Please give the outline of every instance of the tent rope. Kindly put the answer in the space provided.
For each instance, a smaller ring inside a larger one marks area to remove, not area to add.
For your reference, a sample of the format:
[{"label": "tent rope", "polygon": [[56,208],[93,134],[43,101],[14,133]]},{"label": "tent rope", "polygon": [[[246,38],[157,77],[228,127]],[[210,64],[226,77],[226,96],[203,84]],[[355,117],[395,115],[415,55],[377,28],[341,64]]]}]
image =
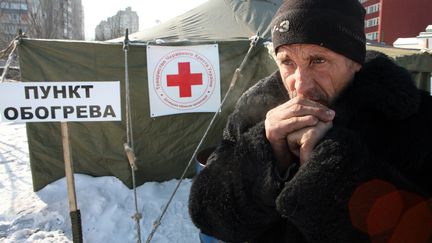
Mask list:
[{"label": "tent rope", "polygon": [[136,163],[136,159],[133,148],[134,148],[132,127],[131,110],[130,98],[129,89],[128,60],[128,52],[130,43],[128,37],[128,29],[126,29],[125,39],[123,43],[123,47],[125,63],[125,88],[126,110],[126,133],[127,141],[124,145],[124,149],[128,159],[130,165],[131,171],[133,188],[134,200],[135,214],[131,217],[135,221],[137,233],[137,243],[141,243],[141,237],[140,220],[142,216],[138,209],[138,204],[136,186],[135,171],[138,170]]},{"label": "tent rope", "polygon": [[258,33],[249,39],[251,40],[250,46],[245,56],[240,65],[235,71],[233,76],[229,87],[217,110],[213,116],[205,132],[197,146],[194,151],[190,159],[179,180],[167,203],[166,204],[157,220],[153,224],[153,228],[146,241],[146,243],[150,243],[156,231],[160,225],[162,219],[165,214],[177,191],[192,163],[202,145],[219,113],[221,112],[222,107],[234,86],[241,75],[241,72],[247,61],[253,49],[257,44],[260,38]]},{"label": "tent rope", "polygon": [[8,47],[0,52],[1,54],[1,58],[5,57],[9,51],[9,55],[5,65],[0,79],[0,83],[3,83],[6,76],[8,72],[10,64],[11,64],[13,59],[14,59],[14,55],[13,55],[17,47],[19,42],[20,42],[21,37],[20,35],[15,38],[15,39],[11,41]]}]

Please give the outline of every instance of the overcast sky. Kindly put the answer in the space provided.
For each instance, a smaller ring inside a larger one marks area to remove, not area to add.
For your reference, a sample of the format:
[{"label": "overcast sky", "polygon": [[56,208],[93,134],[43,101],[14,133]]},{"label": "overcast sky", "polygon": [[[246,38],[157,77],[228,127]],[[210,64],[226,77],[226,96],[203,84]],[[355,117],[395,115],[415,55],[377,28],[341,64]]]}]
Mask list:
[{"label": "overcast sky", "polygon": [[131,7],[133,11],[136,11],[139,17],[139,24],[140,30],[142,30],[156,25],[156,21],[159,20],[163,22],[183,13],[207,1],[208,0],[101,0],[81,0],[84,8],[84,14],[85,32],[86,40],[94,40],[94,35],[95,27],[102,21],[116,14],[120,10],[124,10],[128,7]]}]

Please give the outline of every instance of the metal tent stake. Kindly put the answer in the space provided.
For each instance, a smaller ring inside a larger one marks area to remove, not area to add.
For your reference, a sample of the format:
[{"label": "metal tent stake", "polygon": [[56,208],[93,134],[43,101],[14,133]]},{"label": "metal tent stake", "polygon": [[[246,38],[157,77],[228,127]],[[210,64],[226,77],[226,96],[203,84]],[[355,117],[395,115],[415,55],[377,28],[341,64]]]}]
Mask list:
[{"label": "metal tent stake", "polygon": [[81,219],[80,212],[77,206],[75,187],[74,176],[73,163],[71,153],[71,149],[69,141],[68,125],[67,122],[61,122],[61,131],[62,139],[63,151],[65,166],[65,173],[67,181],[67,186],[69,203],[72,231],[73,243],[83,243],[82,234]]}]

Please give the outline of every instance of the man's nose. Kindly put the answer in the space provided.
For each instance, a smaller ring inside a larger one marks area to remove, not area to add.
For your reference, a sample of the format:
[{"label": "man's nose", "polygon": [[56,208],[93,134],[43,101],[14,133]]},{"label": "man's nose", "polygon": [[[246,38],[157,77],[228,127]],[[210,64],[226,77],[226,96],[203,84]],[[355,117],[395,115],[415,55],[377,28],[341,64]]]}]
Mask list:
[{"label": "man's nose", "polygon": [[301,95],[306,96],[312,89],[313,91],[314,84],[311,73],[310,72],[307,68],[297,67],[296,71],[295,72],[295,88],[297,95]]}]

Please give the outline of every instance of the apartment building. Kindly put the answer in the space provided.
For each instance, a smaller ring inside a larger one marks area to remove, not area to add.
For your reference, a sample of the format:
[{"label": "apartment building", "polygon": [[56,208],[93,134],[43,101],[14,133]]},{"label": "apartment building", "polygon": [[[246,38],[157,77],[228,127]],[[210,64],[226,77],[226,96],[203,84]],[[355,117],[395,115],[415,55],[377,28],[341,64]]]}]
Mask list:
[{"label": "apartment building", "polygon": [[428,25],[432,24],[432,16],[431,12],[432,8],[432,0],[359,0],[366,10],[365,25],[365,33],[367,39],[387,44],[392,45],[395,40],[400,37],[408,37],[417,36],[420,32],[425,30]]},{"label": "apartment building", "polygon": [[127,7],[125,10],[121,10],[117,12],[117,14],[111,17],[106,20],[100,22],[100,24],[96,27],[95,32],[95,40],[107,40],[112,39],[123,36],[125,33],[125,29],[127,28],[129,29],[129,33],[133,33],[139,31],[139,18],[136,12],[132,11],[131,7]]},{"label": "apartment building", "polygon": [[0,0],[0,48],[4,48],[17,34],[19,29],[26,33],[29,37],[36,38],[59,39],[84,39],[84,19],[83,8],[81,0]]},{"label": "apartment building", "polygon": [[5,48],[8,43],[18,34],[18,30],[20,29],[26,32],[28,28],[29,24],[28,14],[29,10],[29,6],[25,0],[0,0],[0,49]]}]

